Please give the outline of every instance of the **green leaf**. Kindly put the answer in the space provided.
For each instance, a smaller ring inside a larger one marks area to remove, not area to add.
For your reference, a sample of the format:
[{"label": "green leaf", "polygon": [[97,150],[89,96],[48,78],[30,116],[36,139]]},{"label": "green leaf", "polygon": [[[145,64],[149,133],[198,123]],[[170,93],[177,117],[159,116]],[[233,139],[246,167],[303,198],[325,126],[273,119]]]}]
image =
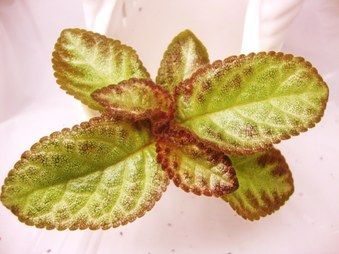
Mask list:
[{"label": "green leaf", "polygon": [[208,149],[195,140],[188,138],[187,140],[184,136],[180,137],[174,137],[171,135],[167,137],[157,140],[157,158],[159,162],[167,172],[169,176],[177,186],[188,192],[192,192],[198,195],[214,196],[218,197],[232,192],[238,188],[238,182],[233,168],[231,162],[227,156],[222,153]]},{"label": "green leaf", "polygon": [[246,219],[253,220],[257,220],[276,211],[289,199],[294,190],[292,175],[289,168],[279,150],[273,148],[268,151],[247,156],[232,156],[230,157],[236,172],[239,182],[239,188],[234,192],[223,197],[239,215]]},{"label": "green leaf", "polygon": [[112,85],[96,90],[91,96],[105,108],[110,115],[120,115],[127,118],[135,120],[146,119],[150,119],[160,121],[168,120],[173,117],[173,101],[170,95],[161,87],[153,83],[152,81],[143,79],[132,79],[125,81],[123,81],[117,85]]},{"label": "green leaf", "polygon": [[116,84],[124,80],[132,78],[149,78],[149,75],[139,59],[137,54],[132,48],[122,44],[119,41],[111,39],[99,34],[80,29],[65,29],[62,32],[55,46],[52,62],[55,72],[54,74],[57,79],[57,83],[65,90],[83,103],[93,109],[101,110],[101,106],[91,98],[90,94],[99,88],[112,84]]},{"label": "green leaf", "polygon": [[319,122],[324,112],[328,96],[328,90],[327,86],[315,69],[301,57],[295,57],[281,53],[271,52],[267,53],[263,52],[256,54],[252,53],[246,56],[232,57],[214,63],[197,71],[190,79],[183,82],[176,91],[176,117],[179,125],[188,129],[206,142],[230,154],[247,154],[268,149],[272,143],[276,143],[305,131]]},{"label": "green leaf", "polygon": [[209,63],[209,59],[208,54],[206,49],[200,40],[189,30],[185,30],[177,35],[172,41],[165,52],[157,75],[156,82],[164,86],[166,90],[172,94],[176,85],[182,81],[188,78],[200,67],[204,65]]},{"label": "green leaf", "polygon": [[146,211],[150,210],[166,188],[168,182],[168,178],[156,161],[155,145],[148,128],[141,125],[112,119],[105,117],[95,118],[71,129],[66,129],[43,138],[32,147],[30,151],[26,151],[10,172],[2,188],[1,201],[8,208],[24,223],[42,228],[63,230],[67,228],[72,230],[89,228],[91,229],[116,227],[132,221],[144,215]]}]

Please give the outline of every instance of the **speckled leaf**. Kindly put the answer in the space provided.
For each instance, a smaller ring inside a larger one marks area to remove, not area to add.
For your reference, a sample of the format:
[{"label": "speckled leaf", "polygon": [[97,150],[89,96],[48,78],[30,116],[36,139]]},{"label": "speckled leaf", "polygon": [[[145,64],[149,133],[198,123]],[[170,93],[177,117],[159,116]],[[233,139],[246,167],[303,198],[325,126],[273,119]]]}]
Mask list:
[{"label": "speckled leaf", "polygon": [[30,151],[26,151],[10,172],[2,188],[1,201],[8,208],[24,223],[38,227],[50,229],[55,228],[62,230],[67,228],[74,229],[91,229],[116,227],[132,221],[139,217],[152,208],[155,202],[160,198],[168,183],[168,178],[156,161],[155,145],[147,128],[141,125],[103,117],[93,119],[71,129],[65,129],[42,139],[32,147]]},{"label": "speckled leaf", "polygon": [[292,175],[284,158],[278,150],[273,148],[268,151],[247,156],[232,156],[230,157],[236,172],[239,182],[239,188],[234,192],[223,197],[239,215],[246,219],[253,220],[257,220],[278,210],[290,197],[294,190]]},{"label": "speckled leaf", "polygon": [[168,92],[173,93],[176,85],[185,79],[189,78],[195,70],[204,65],[209,63],[209,59],[208,54],[206,49],[200,40],[189,30],[185,30],[177,35],[172,41],[165,52],[157,75],[156,82],[163,85]]},{"label": "speckled leaf", "polygon": [[252,53],[246,56],[232,57],[214,63],[197,71],[192,77],[181,84],[176,91],[176,118],[180,125],[187,128],[206,142],[217,147],[230,154],[247,154],[267,149],[272,143],[276,143],[305,131],[319,121],[323,115],[328,97],[328,90],[327,86],[315,69],[301,57],[272,52],[266,53],[262,52],[257,54]]},{"label": "speckled leaf", "polygon": [[52,62],[57,82],[62,88],[88,106],[98,110],[103,108],[91,98],[90,94],[97,89],[112,84],[116,84],[124,80],[132,78],[149,78],[149,75],[139,59],[137,54],[132,48],[122,44],[119,41],[111,39],[99,34],[80,29],[65,29],[62,32],[55,46]]},{"label": "speckled leaf", "polygon": [[177,186],[188,192],[192,192],[198,195],[214,196],[218,197],[236,190],[238,186],[238,182],[233,168],[231,162],[227,156],[222,153],[208,149],[198,142],[182,137],[173,138],[173,136],[157,140],[157,158],[159,162],[167,172],[169,176]]},{"label": "speckled leaf", "polygon": [[143,79],[132,79],[125,81],[123,81],[117,85],[112,85],[97,90],[91,95],[95,100],[105,107],[108,113],[112,115],[121,115],[124,117],[130,118],[134,120],[146,119],[159,120],[170,119],[173,115],[173,102],[171,96],[161,87],[153,83],[152,81]]}]

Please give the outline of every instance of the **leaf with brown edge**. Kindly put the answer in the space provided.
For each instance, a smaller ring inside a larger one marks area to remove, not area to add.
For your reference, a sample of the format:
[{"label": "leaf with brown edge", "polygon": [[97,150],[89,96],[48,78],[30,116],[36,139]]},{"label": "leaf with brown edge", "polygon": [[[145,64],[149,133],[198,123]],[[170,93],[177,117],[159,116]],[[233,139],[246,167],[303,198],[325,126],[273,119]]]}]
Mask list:
[{"label": "leaf with brown edge", "polygon": [[161,87],[149,80],[141,79],[129,79],[131,80],[123,81],[116,85],[112,85],[99,89],[92,93],[92,97],[105,108],[109,115],[119,115],[126,118],[134,120],[134,121],[144,119],[150,119],[157,122],[168,122],[173,116],[173,101],[170,95]]},{"label": "leaf with brown edge", "polygon": [[175,184],[177,186],[188,192],[192,192],[198,195],[214,196],[217,197],[230,193],[236,190],[238,186],[238,181],[231,163],[229,159],[225,154],[205,148],[202,144],[197,141],[190,139],[186,139],[182,136],[175,137],[174,135],[169,135],[167,138],[163,137],[157,140],[157,157],[158,161],[166,171]]},{"label": "leaf with brown edge", "polygon": [[199,68],[204,65],[209,63],[209,59],[208,54],[206,49],[200,40],[189,30],[185,30],[177,35],[172,41],[165,52],[160,66],[156,80],[157,83],[163,85],[168,92],[172,94],[176,85],[182,81],[188,78]]},{"label": "leaf with brown edge", "polygon": [[302,58],[275,52],[234,56],[201,68],[189,79],[181,83],[176,90],[176,119],[179,125],[187,129],[210,145],[218,148],[229,154],[249,154],[268,149],[272,144],[299,134],[314,126],[322,118],[328,97],[328,87],[313,66]]},{"label": "leaf with brown edge", "polygon": [[223,196],[222,198],[229,203],[234,210],[241,216],[246,219],[253,220],[257,220],[278,210],[289,198],[292,194],[294,190],[293,180],[291,172],[284,158],[279,150],[273,148],[268,151],[247,156],[231,156],[230,158],[235,169],[239,182],[239,188],[233,193]]},{"label": "leaf with brown edge", "polygon": [[2,203],[16,215],[24,223],[41,228],[64,230],[68,228],[72,230],[88,228],[92,229],[116,227],[132,221],[142,216],[153,207],[156,201],[160,199],[168,184],[168,178],[166,174],[156,162],[155,144],[148,127],[140,123],[136,123],[105,117],[99,117],[69,129],[64,129],[60,132],[55,132],[48,137],[44,137],[29,150],[25,152],[9,173],[2,188],[1,199]]},{"label": "leaf with brown edge", "polygon": [[132,78],[149,78],[149,75],[139,59],[135,50],[128,46],[121,44],[120,41],[111,39],[99,34],[81,29],[66,29],[62,31],[55,47],[52,60],[53,64],[54,74],[57,79],[57,83],[68,93],[72,95],[91,108],[97,110],[101,110],[100,105],[93,100],[90,94],[96,90],[111,84],[116,84],[124,80]]}]

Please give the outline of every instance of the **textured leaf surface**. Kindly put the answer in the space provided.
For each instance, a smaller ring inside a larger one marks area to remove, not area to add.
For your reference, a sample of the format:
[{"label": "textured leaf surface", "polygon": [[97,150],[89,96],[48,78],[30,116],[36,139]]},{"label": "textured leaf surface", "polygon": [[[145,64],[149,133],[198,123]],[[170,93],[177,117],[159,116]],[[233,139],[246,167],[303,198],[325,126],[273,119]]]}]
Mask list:
[{"label": "textured leaf surface", "polygon": [[146,211],[151,209],[166,188],[168,182],[168,178],[156,161],[156,153],[154,143],[147,128],[119,120],[114,120],[106,118],[95,118],[71,129],[65,129],[42,139],[32,147],[30,151],[25,152],[9,174],[2,189],[1,199],[2,203],[27,224],[50,229],[55,228],[62,230],[67,228],[74,229],[91,229],[115,227],[132,221],[139,217],[143,216]]},{"label": "textured leaf surface", "polygon": [[328,96],[328,88],[316,70],[302,58],[273,52],[230,57],[223,61],[218,61],[197,71],[190,79],[182,83],[176,92],[176,116],[179,123],[193,132],[197,136],[229,153],[244,154],[267,149],[273,143],[277,143],[281,140],[300,133],[315,125],[320,119],[324,111]]},{"label": "textured leaf surface", "polygon": [[221,196],[236,190],[238,186],[238,182],[234,170],[228,157],[222,153],[206,149],[203,145],[191,140],[183,138],[173,138],[173,136],[165,139],[159,139],[157,142],[157,146],[158,160],[177,186],[188,192],[192,192],[198,195],[215,196]]},{"label": "textured leaf surface", "polygon": [[122,44],[119,41],[111,39],[99,34],[80,29],[65,29],[62,32],[55,46],[52,60],[56,78],[59,85],[70,94],[74,96],[82,102],[93,109],[102,109],[91,97],[90,94],[99,88],[107,86],[111,84],[116,84],[124,80],[132,78],[149,78],[149,75],[139,59],[137,54],[132,48]]},{"label": "textured leaf surface", "polygon": [[123,81],[117,85],[112,85],[100,89],[94,92],[91,96],[99,103],[106,108],[109,114],[115,114],[134,119],[134,120],[145,119],[150,119],[163,120],[164,118],[169,119],[173,114],[173,102],[171,96],[161,87],[153,83],[152,81],[143,79],[129,79],[131,80]]},{"label": "textured leaf surface", "polygon": [[209,63],[209,59],[208,54],[206,49],[200,40],[189,30],[185,30],[176,36],[172,41],[165,52],[158,73],[156,80],[157,84],[162,84],[168,92],[173,93],[176,85],[182,81],[188,78],[200,67],[204,65]]},{"label": "textured leaf surface", "polygon": [[288,199],[294,190],[292,175],[284,158],[279,151],[274,148],[268,151],[247,156],[230,156],[231,160],[236,171],[239,183],[239,188],[234,192],[223,197],[239,215],[246,219],[252,220],[256,220],[262,217],[270,214],[279,209]]}]

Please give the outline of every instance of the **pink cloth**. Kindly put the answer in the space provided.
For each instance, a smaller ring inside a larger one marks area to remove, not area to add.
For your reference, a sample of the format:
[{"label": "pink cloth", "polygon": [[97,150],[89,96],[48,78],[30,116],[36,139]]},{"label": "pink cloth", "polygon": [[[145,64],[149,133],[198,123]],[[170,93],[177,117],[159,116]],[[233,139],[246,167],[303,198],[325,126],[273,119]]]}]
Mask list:
[{"label": "pink cloth", "polygon": [[[327,110],[322,122],[309,132],[279,145],[288,162],[293,173],[296,189],[294,194],[284,207],[273,215],[256,222],[245,221],[234,213],[224,202],[213,198],[200,197],[182,192],[172,185],[152,211],[133,223],[126,226],[106,231],[91,231],[63,232],[39,230],[22,224],[6,209],[0,204],[0,254],[43,253],[104,253],[131,253],[135,254],[158,253],[182,253],[186,254],[221,253],[339,253],[339,204],[338,200],[339,188],[339,58],[339,2],[335,0],[320,0],[318,1],[306,1],[299,15],[290,28],[282,50],[304,56],[316,66],[330,87],[330,99]],[[68,27],[85,27],[81,0],[40,1],[0,0],[0,179],[1,183],[22,152],[41,137],[64,127],[69,127],[86,119],[80,104],[56,85],[50,60],[54,44],[61,30]],[[191,6],[192,17],[198,18],[195,7]],[[231,23],[220,23],[220,28],[232,25]],[[150,51],[154,48],[152,40],[148,40]],[[230,52],[227,43],[225,39],[225,52]],[[127,32],[119,36],[129,37]],[[209,28],[204,29],[207,37]],[[151,35],[149,26],[146,31]],[[219,47],[214,53],[221,52]],[[233,40],[241,41],[241,37]],[[171,26],[170,19],[167,26]],[[140,30],[135,32],[142,34]]]}]

